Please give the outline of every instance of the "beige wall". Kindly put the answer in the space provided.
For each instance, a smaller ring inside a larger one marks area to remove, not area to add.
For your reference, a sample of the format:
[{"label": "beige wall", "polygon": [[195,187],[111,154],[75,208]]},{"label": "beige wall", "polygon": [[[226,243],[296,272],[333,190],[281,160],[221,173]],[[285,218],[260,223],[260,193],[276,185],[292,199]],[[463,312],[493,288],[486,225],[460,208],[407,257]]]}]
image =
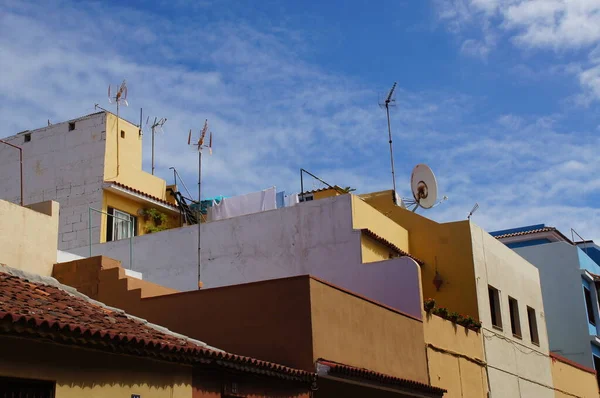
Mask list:
[{"label": "beige wall", "polygon": [[9,202],[0,200],[0,247],[0,263],[18,269],[46,276],[51,275],[53,265],[57,259],[59,210],[58,202],[48,201],[23,207]]},{"label": "beige wall", "polygon": [[424,313],[424,331],[430,381],[433,386],[446,389],[445,398],[482,398],[487,397],[487,378],[484,359],[484,352],[482,335],[434,315]]},{"label": "beige wall", "polygon": [[[166,200],[166,181],[143,171],[142,170],[142,136],[139,135],[139,128],[127,121],[120,118],[117,132],[117,117],[111,113],[107,113],[106,124],[106,143],[104,177],[104,181],[116,181],[128,186],[132,187],[164,200]],[[121,129],[126,134],[123,139],[120,133]]]},{"label": "beige wall", "polygon": [[56,398],[106,398],[131,398],[131,394],[138,394],[144,398],[188,398],[192,396],[192,367],[122,355],[111,354],[59,345],[1,336],[0,341],[1,350],[0,357],[0,376],[56,381]]},{"label": "beige wall", "polygon": [[591,369],[585,370],[579,365],[573,364],[564,359],[553,356],[551,359],[552,374],[557,398],[570,397],[574,396],[586,398],[595,398],[599,397],[598,388],[595,372]]},{"label": "beige wall", "polygon": [[[477,280],[479,315],[483,326],[482,330],[487,363],[489,368],[490,388],[494,396],[554,397],[543,303],[538,269],[476,225],[470,224],[473,246],[473,255]],[[488,284],[500,291],[500,304],[502,319],[502,330],[493,327],[491,321]],[[518,301],[522,338],[514,337],[511,331],[511,325],[508,300],[509,296]],[[535,309],[540,343],[539,346],[531,343],[527,313],[527,306]]]},{"label": "beige wall", "polygon": [[427,364],[424,347],[423,323],[385,307],[352,295],[315,279],[310,279],[310,293],[313,353],[314,360],[321,358],[394,376],[427,383]]}]

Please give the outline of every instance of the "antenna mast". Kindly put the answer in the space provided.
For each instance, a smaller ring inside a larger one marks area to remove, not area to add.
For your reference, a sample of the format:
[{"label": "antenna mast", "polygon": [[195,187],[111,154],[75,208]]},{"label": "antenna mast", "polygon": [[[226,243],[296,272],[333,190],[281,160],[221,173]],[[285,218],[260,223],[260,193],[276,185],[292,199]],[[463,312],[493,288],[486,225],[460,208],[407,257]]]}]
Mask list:
[{"label": "antenna mast", "polygon": [[[152,175],[154,175],[155,167],[155,136],[156,130],[158,127],[161,132],[163,131],[162,129],[167,120],[166,118],[157,119],[156,116],[151,126],[152,140],[152,162],[151,160]],[[146,124],[147,125],[148,125],[149,119],[148,117]]]},{"label": "antenna mast", "polygon": [[108,97],[109,103],[113,103],[113,100],[116,104],[117,117],[116,126],[116,144],[117,160],[116,158],[117,166],[117,178],[119,175],[119,168],[120,163],[119,156],[119,138],[120,134],[119,125],[119,114],[120,104],[122,103],[126,106],[128,106],[127,97],[128,89],[126,83],[124,79],[120,86],[118,86],[115,96],[111,96],[111,85],[108,86]]},{"label": "antenna mast", "polygon": [[396,191],[395,173],[393,152],[392,137],[390,119],[389,107],[394,105],[393,102],[395,102],[394,95],[397,83],[395,81],[392,87],[389,92],[383,104],[379,104],[385,107],[386,111],[388,128],[389,141],[390,151],[391,169],[393,184],[394,197],[395,199]]},{"label": "antenna mast", "polygon": [[198,254],[197,258],[198,266],[198,289],[202,288],[201,275],[201,225],[202,217],[201,194],[201,176],[202,154],[202,148],[209,148],[209,154],[212,154],[212,132],[210,132],[209,145],[205,144],[204,141],[208,128],[208,120],[206,119],[202,130],[200,134],[200,138],[194,143],[192,143],[192,130],[190,130],[188,138],[188,145],[195,146],[198,152],[198,203],[199,207],[198,228]]}]

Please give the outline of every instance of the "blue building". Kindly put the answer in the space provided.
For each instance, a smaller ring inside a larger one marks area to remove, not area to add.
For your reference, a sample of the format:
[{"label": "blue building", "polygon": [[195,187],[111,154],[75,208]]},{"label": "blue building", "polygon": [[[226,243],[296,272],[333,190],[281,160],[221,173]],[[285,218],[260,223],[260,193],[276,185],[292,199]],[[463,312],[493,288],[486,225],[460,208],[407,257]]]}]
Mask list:
[{"label": "blue building", "polygon": [[600,287],[600,248],[591,241],[573,242],[554,227],[539,224],[530,226],[492,232],[490,234],[511,248],[539,269],[545,312],[544,316],[546,321],[550,351],[558,354],[582,365],[600,371],[600,320],[598,287]]}]

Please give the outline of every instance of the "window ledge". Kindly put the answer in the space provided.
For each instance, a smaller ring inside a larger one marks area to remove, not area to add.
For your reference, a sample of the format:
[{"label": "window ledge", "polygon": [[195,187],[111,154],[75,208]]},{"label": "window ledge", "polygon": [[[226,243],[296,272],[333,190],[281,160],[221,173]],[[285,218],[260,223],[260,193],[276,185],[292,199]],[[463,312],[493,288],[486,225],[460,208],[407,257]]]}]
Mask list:
[{"label": "window ledge", "polygon": [[493,328],[499,331],[503,331],[503,328],[499,326],[493,325],[492,326]]},{"label": "window ledge", "polygon": [[536,346],[539,347],[540,347],[540,346],[539,342],[536,342],[532,341],[531,343]]},{"label": "window ledge", "polygon": [[513,334],[513,337],[517,338],[521,340],[522,340],[522,336],[517,334]]}]

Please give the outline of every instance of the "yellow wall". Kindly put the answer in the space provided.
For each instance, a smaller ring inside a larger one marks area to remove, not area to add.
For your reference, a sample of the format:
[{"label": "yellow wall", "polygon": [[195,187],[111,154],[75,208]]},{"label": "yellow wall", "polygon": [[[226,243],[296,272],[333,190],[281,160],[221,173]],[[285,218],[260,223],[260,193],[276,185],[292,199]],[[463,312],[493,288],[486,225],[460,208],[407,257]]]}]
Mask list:
[{"label": "yellow wall", "polygon": [[409,235],[407,230],[358,197],[352,194],[352,217],[354,229],[362,229],[367,228],[376,234],[394,244],[403,250],[409,252]]},{"label": "yellow wall", "polygon": [[321,358],[349,365],[372,370],[394,376],[427,383],[427,363],[425,355],[423,335],[423,324],[419,321],[369,301],[352,295],[311,278],[310,283],[310,296],[313,351],[314,360]]},{"label": "yellow wall", "polygon": [[322,190],[318,191],[317,191],[313,193],[313,200],[317,200],[325,198],[337,196],[338,196],[342,194],[338,191],[334,189],[330,188]]},{"label": "yellow wall", "polygon": [[[143,235],[147,233],[146,231],[147,227],[155,224],[152,220],[145,221],[143,216],[139,215],[141,210],[149,208],[152,208],[152,206],[127,196],[121,195],[105,190],[103,198],[103,204],[102,211],[107,212],[109,206],[137,217],[137,221],[138,235]],[[181,226],[180,215],[177,213],[156,207],[154,208],[168,216],[168,221],[165,225],[166,229],[176,228]],[[101,224],[101,237],[100,242],[102,243],[106,242],[106,224],[109,217],[105,214],[103,214]]]},{"label": "yellow wall", "polygon": [[[378,210],[380,214],[388,217],[399,225],[406,235],[410,236],[410,240],[407,239],[409,253],[424,261],[425,265],[421,266],[424,298],[435,298],[438,305],[460,313],[478,318],[478,313],[473,253],[470,225],[469,221],[464,221],[440,224],[423,216],[394,205],[391,191],[385,191],[352,198],[359,202],[364,199],[363,204]],[[444,282],[438,292],[433,284],[436,268]],[[376,230],[373,231],[393,242],[400,247],[404,247]]]},{"label": "yellow wall", "polygon": [[23,207],[0,199],[0,264],[5,264],[11,267],[46,276],[51,276],[52,266],[57,260],[59,214],[59,203],[51,201],[43,202]]},{"label": "yellow wall", "polygon": [[556,397],[570,397],[575,396],[587,398],[596,398],[599,396],[598,389],[598,384],[596,380],[596,376],[592,373],[578,368],[565,362],[551,358],[551,364],[554,387],[556,391]]},{"label": "yellow wall", "polygon": [[370,237],[363,234],[361,237],[361,249],[362,263],[368,263],[386,260],[399,256],[396,252],[388,247],[382,243]]},{"label": "yellow wall", "polygon": [[424,333],[427,350],[428,366],[431,384],[449,390],[443,397],[448,398],[482,398],[487,397],[487,382],[486,369],[484,365],[484,352],[482,335],[434,315],[424,314]]},{"label": "yellow wall", "polygon": [[2,336],[0,340],[2,351],[0,358],[0,376],[26,378],[56,381],[56,398],[106,398],[130,398],[132,394],[138,394],[144,398],[189,398],[192,394],[192,367],[145,359],[131,356],[112,354],[52,344]]},{"label": "yellow wall", "polygon": [[[104,174],[104,181],[116,181],[128,186],[132,187],[163,200],[168,200],[166,193],[166,181],[142,170],[142,136],[139,135],[139,128],[123,119],[119,119],[117,132],[117,117],[110,113],[106,113],[107,117],[106,122],[106,144]],[[121,138],[120,130],[125,131],[125,137]],[[118,164],[119,166],[117,171],[117,151],[118,153]]]}]

